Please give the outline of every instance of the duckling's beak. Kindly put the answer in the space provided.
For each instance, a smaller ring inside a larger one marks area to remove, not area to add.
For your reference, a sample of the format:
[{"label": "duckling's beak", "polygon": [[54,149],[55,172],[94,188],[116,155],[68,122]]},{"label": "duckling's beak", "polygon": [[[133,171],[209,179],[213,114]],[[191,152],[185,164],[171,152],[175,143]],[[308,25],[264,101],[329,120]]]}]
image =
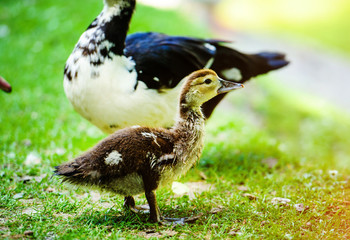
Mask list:
[{"label": "duckling's beak", "polygon": [[240,88],[244,88],[244,86],[243,84],[230,81],[229,81],[219,78],[219,83],[220,81],[221,86],[217,91],[218,94],[220,94],[228,92],[232,90]]},{"label": "duckling's beak", "polygon": [[11,92],[12,89],[11,88],[10,84],[4,79],[0,76],[0,89],[8,93]]}]

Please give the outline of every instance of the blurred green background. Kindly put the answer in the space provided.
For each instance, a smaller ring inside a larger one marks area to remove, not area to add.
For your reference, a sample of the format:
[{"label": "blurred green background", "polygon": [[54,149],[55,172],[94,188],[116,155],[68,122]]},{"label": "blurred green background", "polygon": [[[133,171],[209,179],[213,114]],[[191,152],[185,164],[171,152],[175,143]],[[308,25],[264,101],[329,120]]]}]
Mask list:
[{"label": "blurred green background", "polygon": [[215,10],[216,15],[220,18],[220,22],[225,25],[241,31],[264,32],[277,33],[282,35],[286,35],[291,38],[300,38],[304,40],[312,40],[323,44],[330,48],[338,50],[340,52],[350,54],[350,2],[345,0],[285,0],[281,1],[277,0],[222,0]]}]

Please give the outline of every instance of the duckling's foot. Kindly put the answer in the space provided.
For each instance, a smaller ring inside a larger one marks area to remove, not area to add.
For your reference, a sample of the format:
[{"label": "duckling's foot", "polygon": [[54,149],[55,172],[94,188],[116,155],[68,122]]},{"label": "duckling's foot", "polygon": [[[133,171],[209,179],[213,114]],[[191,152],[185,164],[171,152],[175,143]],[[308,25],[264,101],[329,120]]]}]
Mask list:
[{"label": "duckling's foot", "polygon": [[166,218],[162,217],[160,222],[159,223],[159,224],[164,225],[170,225],[174,226],[179,225],[185,225],[186,221],[186,218]]},{"label": "duckling's foot", "polygon": [[203,216],[203,214],[201,214],[194,216],[190,217],[178,218],[167,218],[161,217],[161,219],[160,224],[165,225],[182,225],[195,222]]},{"label": "duckling's foot", "polygon": [[149,205],[139,205],[141,206],[135,205],[135,203],[134,198],[131,196],[126,196],[124,200],[124,206],[125,208],[130,210],[135,213],[139,213],[140,212],[145,213],[149,213],[150,207],[149,209]]},{"label": "duckling's foot", "polygon": [[135,213],[149,213],[150,211],[150,209],[148,205],[147,204],[145,205],[136,205],[132,207],[129,207],[129,209]]}]

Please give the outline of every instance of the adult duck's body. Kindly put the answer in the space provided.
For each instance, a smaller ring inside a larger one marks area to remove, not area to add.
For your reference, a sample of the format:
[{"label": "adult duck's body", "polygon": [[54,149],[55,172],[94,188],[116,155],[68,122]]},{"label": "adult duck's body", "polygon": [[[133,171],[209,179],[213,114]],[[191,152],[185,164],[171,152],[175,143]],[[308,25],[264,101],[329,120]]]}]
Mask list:
[{"label": "adult duck's body", "polygon": [[[134,125],[160,126],[169,127],[173,125],[176,113],[177,104],[176,99],[181,88],[181,79],[193,71],[207,67],[217,72],[220,77],[237,82],[244,82],[255,76],[280,68],[288,64],[282,54],[265,52],[251,55],[241,53],[225,46],[222,41],[170,36],[158,33],[138,33],[127,36],[128,27],[136,4],[135,0],[105,0],[104,9],[83,34],[66,63],[64,74],[64,86],[66,94],[77,112],[105,132],[111,133],[118,129]],[[224,94],[207,102],[203,107],[203,112],[206,118],[210,116],[215,107],[223,98]]]},{"label": "adult duck's body", "polygon": [[188,76],[185,80],[178,103],[178,117],[175,124],[171,129],[142,127],[132,127],[119,130],[109,136],[98,144],[94,148],[78,157],[71,162],[65,163],[57,167],[55,173],[61,176],[64,180],[74,184],[97,188],[115,193],[125,197],[125,206],[137,210],[133,196],[138,194],[145,193],[150,209],[150,219],[155,222],[161,222],[161,215],[157,204],[155,191],[160,186],[169,184],[181,175],[186,173],[199,159],[203,148],[204,126],[205,119],[200,108],[202,104],[215,96],[237,88],[243,87],[243,85],[221,79],[211,70],[199,70]]}]

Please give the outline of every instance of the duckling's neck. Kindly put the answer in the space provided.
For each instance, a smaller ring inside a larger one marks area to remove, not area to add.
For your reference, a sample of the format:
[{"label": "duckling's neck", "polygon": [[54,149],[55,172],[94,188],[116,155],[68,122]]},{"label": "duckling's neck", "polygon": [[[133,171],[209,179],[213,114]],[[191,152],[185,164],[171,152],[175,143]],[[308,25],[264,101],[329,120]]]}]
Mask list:
[{"label": "duckling's neck", "polygon": [[204,130],[205,117],[204,116],[201,110],[201,106],[189,106],[185,104],[180,104],[179,118],[174,128],[175,129],[176,129],[179,135],[183,135],[186,137],[192,137],[189,135],[200,136],[201,136]]},{"label": "duckling's neck", "polygon": [[114,45],[110,50],[111,51],[118,55],[123,55],[123,51],[125,47],[125,41],[129,27],[129,24],[135,8],[135,0],[104,0],[104,8],[100,15],[96,19],[89,27],[90,28],[96,27],[102,30],[104,34],[104,38],[108,41]]}]

